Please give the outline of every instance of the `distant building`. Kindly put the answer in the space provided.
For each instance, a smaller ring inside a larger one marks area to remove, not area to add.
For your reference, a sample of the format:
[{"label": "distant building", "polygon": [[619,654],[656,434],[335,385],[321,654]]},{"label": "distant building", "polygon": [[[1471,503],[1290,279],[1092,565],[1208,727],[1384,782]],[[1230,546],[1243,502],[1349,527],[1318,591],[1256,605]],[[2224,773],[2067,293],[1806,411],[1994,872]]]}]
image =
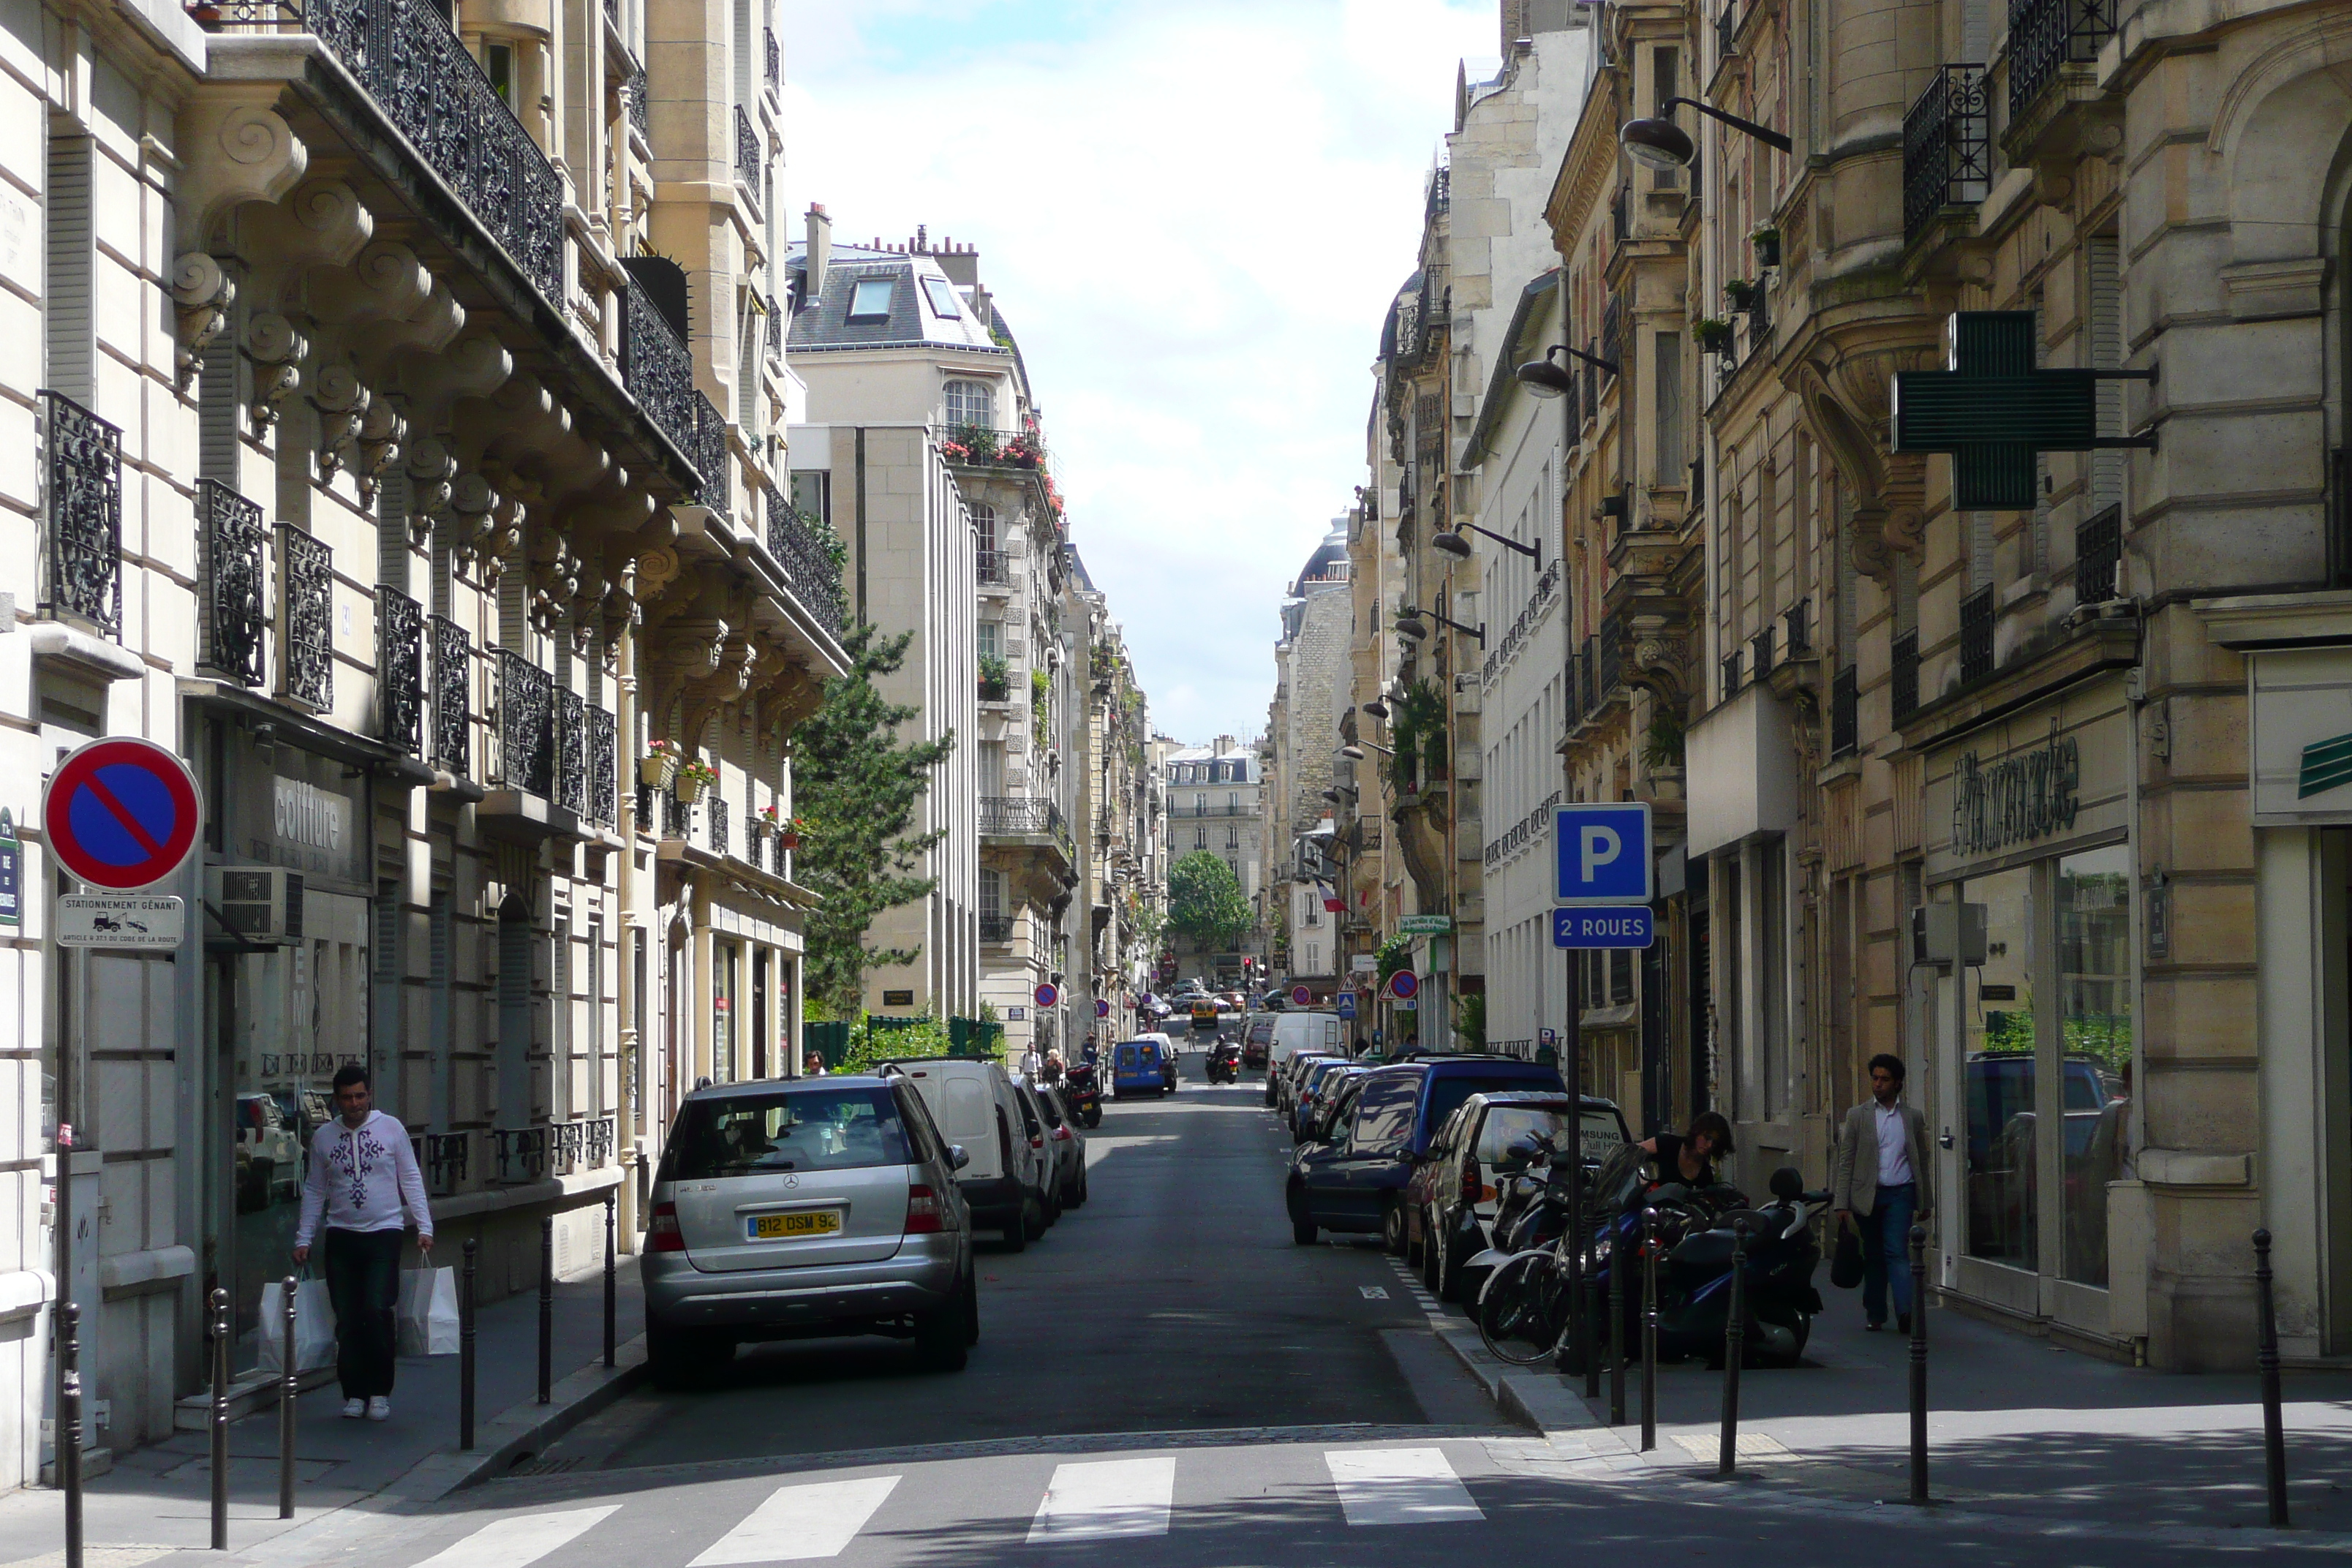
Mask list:
[{"label": "distant building", "polygon": [[[1263,772],[1256,742],[1220,734],[1209,745],[1180,746],[1169,742],[1156,771],[1161,802],[1161,837],[1167,866],[1198,851],[1218,855],[1232,870],[1244,898],[1255,905],[1264,886]],[[1162,941],[1162,953],[1173,955],[1179,976],[1199,976],[1224,985],[1240,984],[1242,960],[1264,956],[1262,924],[1239,944],[1209,952],[1170,932]]]}]

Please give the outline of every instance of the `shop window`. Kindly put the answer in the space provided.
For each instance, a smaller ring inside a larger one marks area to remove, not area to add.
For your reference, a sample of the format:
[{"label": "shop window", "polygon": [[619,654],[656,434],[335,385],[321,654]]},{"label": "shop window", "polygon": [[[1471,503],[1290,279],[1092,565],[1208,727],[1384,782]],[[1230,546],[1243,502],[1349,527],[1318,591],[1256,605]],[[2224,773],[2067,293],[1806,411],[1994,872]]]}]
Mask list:
[{"label": "shop window", "polygon": [[2032,1271],[2038,1268],[2036,1213],[2038,1068],[2034,1010],[2032,867],[1966,882],[1964,900],[1986,906],[1987,963],[1974,973],[1975,995],[1964,997],[1967,1244],[1969,1256]]},{"label": "shop window", "polygon": [[2062,1007],[2063,1182],[2060,1215],[2061,1278],[2102,1289],[2108,1284],[2107,1184],[2126,1177],[2132,1092],[2134,1034],[2130,998],[2129,847],[2117,845],[2062,858],[2057,864],[2054,897]]}]

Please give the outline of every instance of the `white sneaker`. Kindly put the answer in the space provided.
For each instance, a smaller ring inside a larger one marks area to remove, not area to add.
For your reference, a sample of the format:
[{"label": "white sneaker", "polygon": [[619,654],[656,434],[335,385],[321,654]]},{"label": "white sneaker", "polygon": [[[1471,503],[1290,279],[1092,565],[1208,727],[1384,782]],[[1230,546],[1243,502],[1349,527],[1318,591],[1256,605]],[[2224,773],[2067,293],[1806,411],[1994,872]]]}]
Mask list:
[{"label": "white sneaker", "polygon": [[367,1401],[366,1415],[369,1420],[380,1422],[387,1420],[392,1413],[388,1396],[373,1396]]},{"label": "white sneaker", "polygon": [[347,1419],[360,1419],[366,1414],[366,1400],[355,1397],[345,1400],[341,1415]]}]

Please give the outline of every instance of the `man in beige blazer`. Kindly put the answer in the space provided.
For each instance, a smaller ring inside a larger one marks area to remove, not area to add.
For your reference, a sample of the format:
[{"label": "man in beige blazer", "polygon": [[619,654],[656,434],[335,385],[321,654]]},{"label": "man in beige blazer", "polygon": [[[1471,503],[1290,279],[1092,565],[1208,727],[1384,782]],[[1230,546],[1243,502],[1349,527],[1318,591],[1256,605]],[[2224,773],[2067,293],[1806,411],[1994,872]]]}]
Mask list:
[{"label": "man in beige blazer", "polygon": [[1923,1113],[1903,1099],[1906,1065],[1894,1055],[1880,1054],[1868,1063],[1873,1098],[1852,1108],[1844,1117],[1833,1160],[1831,1200],[1839,1225],[1857,1225],[1863,1239],[1864,1260],[1864,1301],[1867,1330],[1879,1331],[1885,1321],[1890,1278],[1899,1331],[1911,1331],[1912,1284],[1908,1266],[1908,1235],[1915,1222],[1927,1219],[1932,1212],[1931,1167]]}]

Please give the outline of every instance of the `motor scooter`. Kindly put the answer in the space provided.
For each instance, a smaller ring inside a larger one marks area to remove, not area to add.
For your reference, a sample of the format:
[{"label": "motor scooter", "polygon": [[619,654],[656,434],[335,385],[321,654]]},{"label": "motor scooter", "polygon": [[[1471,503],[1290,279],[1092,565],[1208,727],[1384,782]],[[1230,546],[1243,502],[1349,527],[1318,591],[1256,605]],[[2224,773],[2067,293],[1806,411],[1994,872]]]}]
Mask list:
[{"label": "motor scooter", "polygon": [[1241,1047],[1229,1042],[1222,1042],[1211,1050],[1206,1062],[1206,1077],[1210,1083],[1233,1083],[1239,1079]]},{"label": "motor scooter", "polygon": [[1781,1167],[1770,1178],[1771,1201],[1759,1208],[1724,1204],[1720,1188],[1699,1194],[1676,1183],[1647,1189],[1622,1206],[1596,1235],[1588,1267],[1595,1281],[1593,1326],[1605,1326],[1608,1281],[1613,1267],[1626,1268],[1621,1344],[1640,1343],[1643,1208],[1659,1211],[1658,1354],[1662,1361],[1698,1357],[1719,1370],[1726,1355],[1736,1224],[1747,1223],[1742,1293],[1745,1308],[1744,1365],[1798,1365],[1809,1340],[1811,1322],[1824,1306],[1812,1279],[1821,1257],[1816,1224],[1831,1201],[1827,1190],[1806,1192],[1796,1167]]},{"label": "motor scooter", "polygon": [[1091,1130],[1099,1126],[1102,1115],[1101,1100],[1094,1064],[1082,1062],[1066,1069],[1062,1088],[1072,1115],[1084,1129]]}]

